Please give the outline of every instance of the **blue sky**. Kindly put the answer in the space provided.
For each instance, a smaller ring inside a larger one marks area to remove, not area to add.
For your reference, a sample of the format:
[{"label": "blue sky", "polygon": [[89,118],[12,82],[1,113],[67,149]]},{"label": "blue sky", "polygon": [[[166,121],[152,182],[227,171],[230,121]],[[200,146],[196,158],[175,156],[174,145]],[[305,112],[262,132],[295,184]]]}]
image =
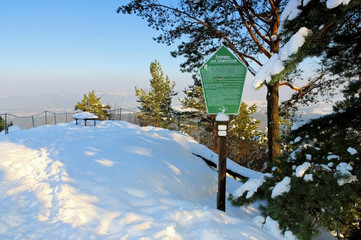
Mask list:
[{"label": "blue sky", "polygon": [[[125,1],[113,0],[63,0],[59,1],[41,0],[1,0],[0,5],[0,77],[1,81],[0,96],[31,95],[66,92],[73,93],[86,93],[91,90],[125,91],[134,93],[134,86],[147,88],[150,79],[149,66],[156,58],[162,66],[164,73],[168,75],[172,81],[176,81],[176,91],[181,92],[185,87],[193,82],[190,75],[179,72],[179,65],[183,59],[170,57],[170,51],[175,49],[176,45],[168,46],[157,43],[151,38],[158,35],[156,31],[148,27],[146,22],[137,16],[117,14],[116,9]],[[243,99],[261,100],[265,98],[264,91],[255,91],[249,88],[250,81],[249,77],[246,82]]]}]

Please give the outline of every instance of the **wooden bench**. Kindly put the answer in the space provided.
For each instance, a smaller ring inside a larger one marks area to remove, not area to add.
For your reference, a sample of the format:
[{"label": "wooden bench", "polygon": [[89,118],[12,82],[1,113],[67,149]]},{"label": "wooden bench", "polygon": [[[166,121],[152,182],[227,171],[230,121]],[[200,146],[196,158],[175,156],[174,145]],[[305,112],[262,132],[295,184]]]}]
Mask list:
[{"label": "wooden bench", "polygon": [[85,126],[87,126],[87,121],[89,121],[89,120],[94,122],[94,127],[96,124],[96,120],[98,120],[98,117],[92,113],[86,112],[81,112],[83,113],[78,113],[72,116],[75,121],[76,121],[76,125],[78,125],[78,121],[80,121],[80,125],[81,121],[84,121]]}]

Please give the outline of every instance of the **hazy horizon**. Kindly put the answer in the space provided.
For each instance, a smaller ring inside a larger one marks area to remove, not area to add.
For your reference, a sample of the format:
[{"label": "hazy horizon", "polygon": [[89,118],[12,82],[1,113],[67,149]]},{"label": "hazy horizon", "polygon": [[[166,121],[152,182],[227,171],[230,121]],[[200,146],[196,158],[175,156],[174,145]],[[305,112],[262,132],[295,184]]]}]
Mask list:
[{"label": "hazy horizon", "polygon": [[[76,1],[66,0],[56,2],[43,0],[33,1],[19,0],[2,2],[0,10],[0,30],[2,34],[0,41],[0,50],[2,54],[0,61],[0,77],[2,84],[0,91],[0,97],[23,96],[35,96],[47,94],[58,94],[62,93],[83,94],[92,90],[99,91],[117,91],[134,92],[134,87],[147,88],[151,77],[149,71],[150,63],[155,60],[159,61],[165,74],[169,76],[170,80],[176,82],[175,90],[180,93],[189,85],[194,84],[190,73],[181,73],[179,65],[185,60],[181,57],[177,58],[171,57],[170,52],[178,47],[176,43],[170,46],[159,44],[152,39],[160,33],[147,26],[147,22],[138,17],[130,15],[119,14],[115,13],[122,2],[114,1],[80,0]],[[251,88],[252,76],[248,73],[243,94],[243,100],[265,100],[265,89],[258,91]]]}]

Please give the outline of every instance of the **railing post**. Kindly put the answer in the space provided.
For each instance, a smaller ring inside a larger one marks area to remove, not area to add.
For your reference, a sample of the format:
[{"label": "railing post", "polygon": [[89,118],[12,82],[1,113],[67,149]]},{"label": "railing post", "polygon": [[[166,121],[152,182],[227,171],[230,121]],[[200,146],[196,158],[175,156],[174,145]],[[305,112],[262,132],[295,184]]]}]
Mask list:
[{"label": "railing post", "polygon": [[177,123],[178,132],[182,131],[181,130],[180,117],[181,119],[180,115],[176,115]]},{"label": "railing post", "polygon": [[47,111],[45,111],[45,125],[49,124],[48,123],[47,118]]},{"label": "railing post", "polygon": [[199,119],[197,126],[198,124],[197,131],[197,140],[199,144],[200,142],[200,126],[201,122]]},{"label": "railing post", "polygon": [[5,130],[5,134],[8,134],[8,130],[7,119],[7,113],[5,113],[5,118],[4,122],[5,120],[4,124]]},{"label": "railing post", "polygon": [[120,107],[119,112],[119,121],[123,120],[122,119],[121,115],[122,109]]},{"label": "railing post", "polygon": [[54,117],[55,126],[57,124],[56,115],[56,113],[53,113]]},{"label": "railing post", "polygon": [[33,114],[31,117],[32,117],[32,123],[33,127],[35,127],[34,118]]}]

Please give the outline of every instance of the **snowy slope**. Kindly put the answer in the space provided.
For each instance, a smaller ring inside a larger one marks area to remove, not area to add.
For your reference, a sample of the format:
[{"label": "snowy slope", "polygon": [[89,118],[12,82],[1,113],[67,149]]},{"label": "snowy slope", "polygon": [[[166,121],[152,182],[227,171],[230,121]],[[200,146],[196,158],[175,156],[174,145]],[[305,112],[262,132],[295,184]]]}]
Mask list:
[{"label": "snowy slope", "polygon": [[[218,239],[278,239],[270,235],[274,230],[263,226],[259,222],[259,212],[254,208],[236,208],[227,203],[227,213],[216,210],[217,173],[206,165],[195,153],[208,158],[218,158],[212,151],[179,133],[151,127],[142,128],[125,122],[105,121],[93,126],[77,126],[73,123],[39,127],[27,130],[14,131],[7,135],[0,135],[0,239],[182,239],[202,239],[207,240]],[[238,181],[227,178],[227,191],[232,192],[241,185]],[[257,175],[257,173],[238,168],[245,174]]]}]

